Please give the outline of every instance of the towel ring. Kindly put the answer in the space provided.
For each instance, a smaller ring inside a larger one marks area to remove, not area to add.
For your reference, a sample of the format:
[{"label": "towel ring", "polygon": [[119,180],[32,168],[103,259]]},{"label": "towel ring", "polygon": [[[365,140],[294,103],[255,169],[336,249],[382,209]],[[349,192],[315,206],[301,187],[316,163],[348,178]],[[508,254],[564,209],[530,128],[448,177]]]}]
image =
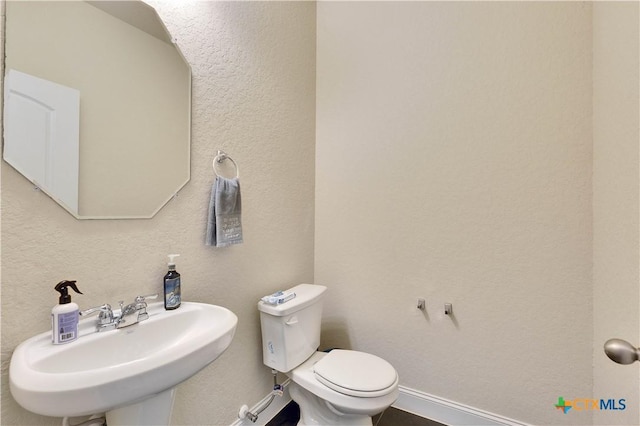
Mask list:
[{"label": "towel ring", "polygon": [[216,175],[217,176],[221,176],[220,175],[216,169],[216,163],[221,163],[226,160],[229,160],[234,166],[236,170],[236,174],[235,178],[239,178],[239,168],[236,162],[224,152],[219,150],[218,150],[216,155],[213,160],[212,164],[213,170]]}]

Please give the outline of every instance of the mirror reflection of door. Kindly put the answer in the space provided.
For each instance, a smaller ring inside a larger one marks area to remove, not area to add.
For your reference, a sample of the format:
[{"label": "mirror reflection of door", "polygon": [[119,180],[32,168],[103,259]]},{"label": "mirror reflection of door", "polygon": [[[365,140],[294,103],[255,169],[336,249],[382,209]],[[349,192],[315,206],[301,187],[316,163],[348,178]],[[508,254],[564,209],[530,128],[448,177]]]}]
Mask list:
[{"label": "mirror reflection of door", "polygon": [[33,183],[72,213],[78,214],[79,130],[79,91],[13,70],[8,70],[5,82],[5,95],[4,122],[5,140],[4,159],[23,175],[28,176]]}]

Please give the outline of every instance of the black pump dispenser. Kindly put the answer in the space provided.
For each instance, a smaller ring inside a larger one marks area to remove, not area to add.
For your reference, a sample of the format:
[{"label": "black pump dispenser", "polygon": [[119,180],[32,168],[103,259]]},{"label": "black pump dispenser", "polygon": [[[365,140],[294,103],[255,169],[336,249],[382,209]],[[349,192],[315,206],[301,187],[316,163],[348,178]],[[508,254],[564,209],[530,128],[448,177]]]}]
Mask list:
[{"label": "black pump dispenser", "polygon": [[164,278],[164,302],[166,311],[176,309],[181,305],[181,276],[176,270],[174,258],[180,255],[178,253],[169,255],[168,271]]},{"label": "black pump dispenser", "polygon": [[57,284],[54,288],[56,291],[60,292],[59,304],[66,304],[71,303],[71,297],[68,293],[67,287],[71,287],[76,293],[83,294],[76,286],[76,281],[63,280]]}]

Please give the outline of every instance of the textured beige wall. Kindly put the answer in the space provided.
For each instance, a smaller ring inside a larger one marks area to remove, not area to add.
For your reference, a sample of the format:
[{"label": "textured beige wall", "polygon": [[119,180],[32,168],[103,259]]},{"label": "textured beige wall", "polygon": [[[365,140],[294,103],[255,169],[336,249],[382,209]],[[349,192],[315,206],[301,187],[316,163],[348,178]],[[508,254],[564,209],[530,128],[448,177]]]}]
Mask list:
[{"label": "textured beige wall", "polygon": [[[560,395],[589,396],[592,391],[591,162],[591,4],[567,2],[322,2],[318,4],[315,281],[329,287],[323,343],[327,346],[347,346],[381,355],[396,367],[405,386],[533,424],[589,424],[590,412],[565,416],[552,406]],[[417,297],[426,297],[427,309],[424,314],[415,308]],[[453,318],[443,314],[443,303],[453,302]]]},{"label": "textured beige wall", "polygon": [[628,408],[621,412],[601,411],[594,416],[596,424],[616,424],[623,425],[640,424],[639,390],[640,362],[625,366],[611,362],[603,352],[603,345],[609,338],[621,338],[640,346],[640,209],[640,166],[639,148],[640,134],[640,8],[638,2],[602,2],[593,6],[593,101],[594,185],[593,198],[594,222],[594,396],[602,398],[626,398]]},{"label": "textured beige wall", "polygon": [[[239,315],[239,325],[232,345],[217,361],[178,388],[172,424],[231,424],[241,404],[253,405],[271,391],[270,371],[262,365],[259,320],[255,304],[260,296],[283,286],[313,280],[315,61],[315,7],[314,3],[226,3],[187,1],[154,3],[193,69],[192,180],[153,220],[77,221],[8,166],[2,166],[2,425],[60,425],[60,419],[38,417],[18,407],[8,392],[7,373],[11,352],[21,340],[50,328],[49,312],[57,300],[53,287],[60,279],[76,279],[83,294],[73,298],[83,308],[160,291],[168,253],[180,253],[177,270],[182,273],[184,299],[224,305]],[[211,183],[214,178],[210,163],[218,148],[227,151],[241,168],[244,244],[220,250],[203,245]]]}]

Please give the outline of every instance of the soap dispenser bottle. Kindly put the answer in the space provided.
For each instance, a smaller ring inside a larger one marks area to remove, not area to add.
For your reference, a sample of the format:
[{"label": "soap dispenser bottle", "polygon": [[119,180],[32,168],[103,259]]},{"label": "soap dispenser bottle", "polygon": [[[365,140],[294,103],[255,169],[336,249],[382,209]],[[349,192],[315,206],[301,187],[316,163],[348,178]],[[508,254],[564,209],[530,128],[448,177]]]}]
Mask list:
[{"label": "soap dispenser bottle", "polygon": [[178,308],[181,303],[181,280],[180,275],[176,270],[174,258],[179,256],[179,254],[169,254],[168,271],[164,278],[164,304],[166,310],[172,310]]},{"label": "soap dispenser bottle", "polygon": [[78,338],[79,306],[75,303],[71,302],[71,297],[68,293],[68,287],[70,287],[77,293],[82,294],[76,286],[76,281],[71,281],[63,280],[53,288],[60,293],[59,304],[53,307],[51,312],[52,326],[52,343],[57,344],[70,343]]}]

